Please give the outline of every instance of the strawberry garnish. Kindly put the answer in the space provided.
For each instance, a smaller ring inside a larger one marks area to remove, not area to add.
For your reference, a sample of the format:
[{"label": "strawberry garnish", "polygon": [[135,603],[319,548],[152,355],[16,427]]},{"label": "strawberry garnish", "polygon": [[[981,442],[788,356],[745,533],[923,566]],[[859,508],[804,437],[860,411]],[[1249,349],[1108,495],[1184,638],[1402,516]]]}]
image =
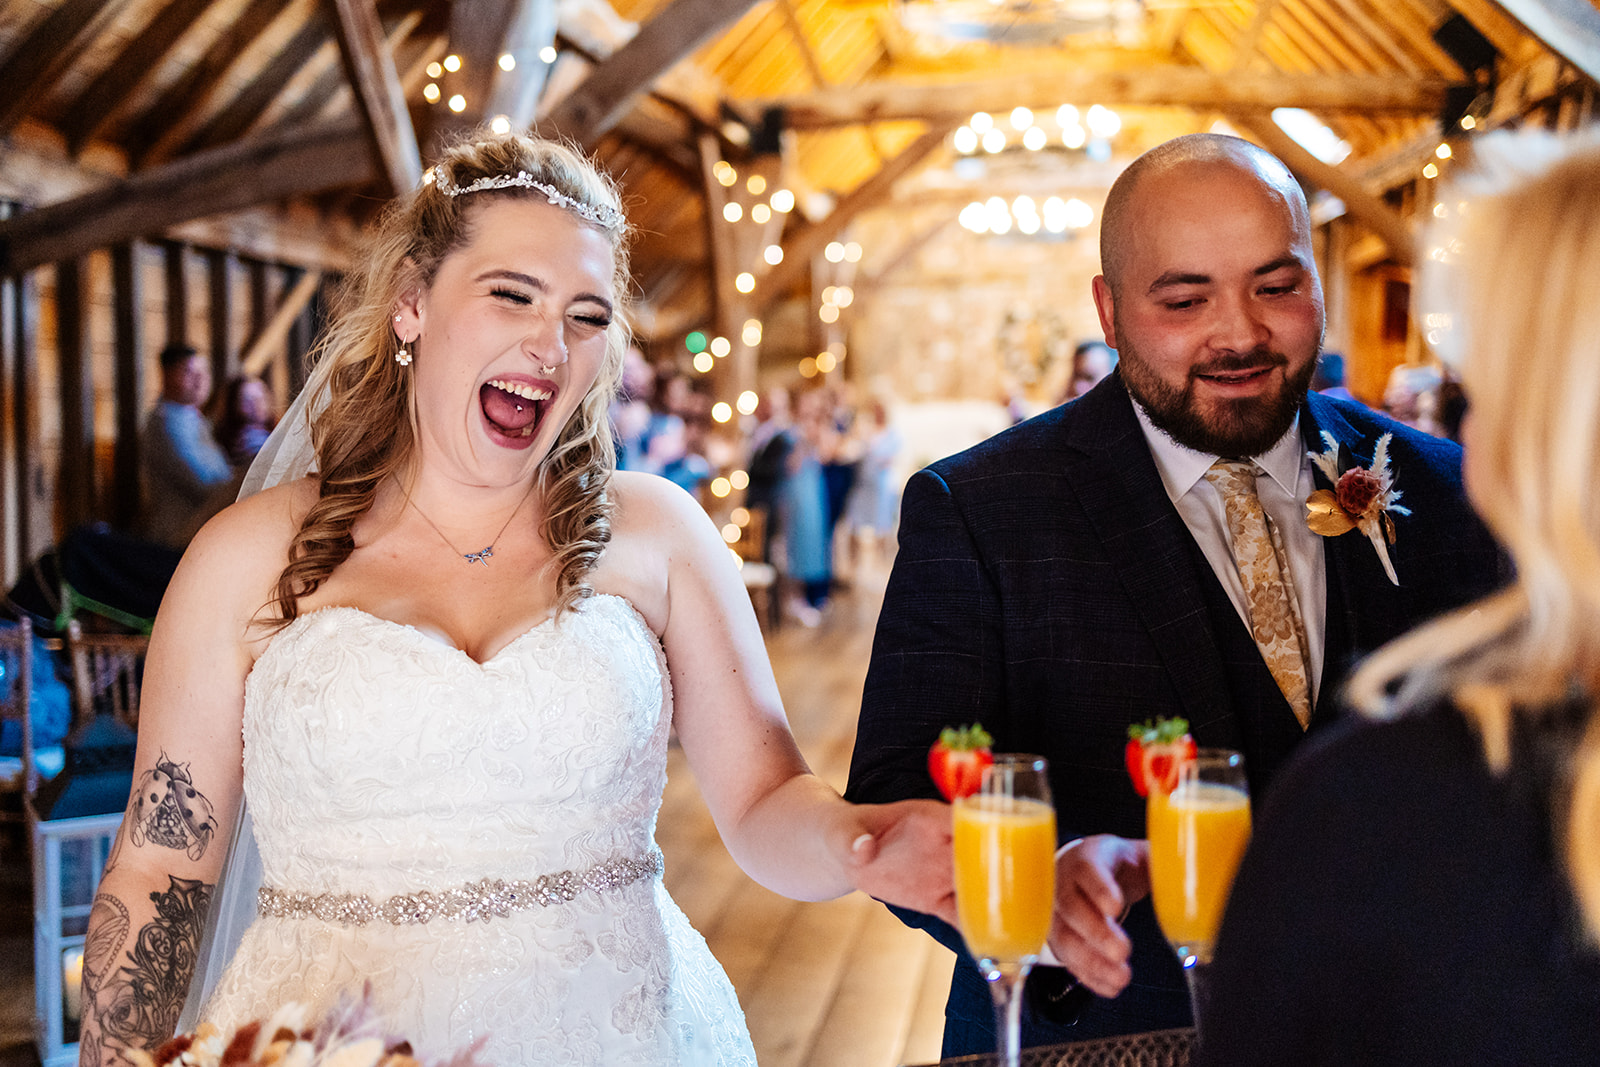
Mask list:
[{"label": "strawberry garnish", "polygon": [[1153,722],[1133,724],[1128,729],[1129,739],[1125,748],[1125,762],[1134,787],[1140,796],[1147,796],[1153,789],[1168,794],[1177,786],[1178,770],[1183,762],[1193,759],[1197,751],[1194,739],[1188,734],[1188,722],[1182,718],[1158,718]]},{"label": "strawberry garnish", "polygon": [[983,770],[994,763],[990,748],[994,740],[978,723],[968,726],[948,727],[942,730],[938,740],[930,749],[928,760],[929,771],[936,785],[947,800],[951,801],[976,793],[981,785]]}]

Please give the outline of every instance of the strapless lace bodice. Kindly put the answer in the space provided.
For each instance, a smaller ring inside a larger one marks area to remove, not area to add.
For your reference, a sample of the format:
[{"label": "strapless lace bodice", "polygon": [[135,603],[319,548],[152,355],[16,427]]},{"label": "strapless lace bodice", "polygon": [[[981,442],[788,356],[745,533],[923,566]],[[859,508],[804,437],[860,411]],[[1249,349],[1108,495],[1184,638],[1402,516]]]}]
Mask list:
[{"label": "strapless lace bodice", "polygon": [[311,897],[382,900],[413,894],[443,894],[486,879],[529,881],[567,871],[579,876],[572,897],[483,920],[441,919],[414,925],[263,916],[252,926],[205,1012],[223,1026],[261,1016],[286,999],[322,1005],[369,980],[378,1009],[425,1055],[437,1057],[481,1039],[483,1060],[497,1064],[706,1064],[754,1062],[736,1000],[722,971],[653,875],[616,886],[582,883],[584,872],[656,857],[653,829],[665,781],[671,698],[662,649],[642,619],[624,599],[598,595],[562,619],[535,626],[483,663],[417,630],[343,606],[302,615],[274,637],[246,681],[244,780],[268,888]]}]

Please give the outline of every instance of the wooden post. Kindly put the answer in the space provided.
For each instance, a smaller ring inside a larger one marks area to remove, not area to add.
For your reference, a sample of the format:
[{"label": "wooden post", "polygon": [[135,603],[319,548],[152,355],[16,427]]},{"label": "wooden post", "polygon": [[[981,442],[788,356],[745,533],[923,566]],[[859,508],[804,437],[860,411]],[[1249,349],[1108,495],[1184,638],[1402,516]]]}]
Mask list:
[{"label": "wooden post", "polygon": [[211,250],[206,252],[208,273],[209,301],[208,314],[210,355],[213,371],[213,389],[221,386],[232,373],[236,364],[231,344],[231,256],[226,250]]},{"label": "wooden post", "polygon": [[37,288],[32,276],[25,274],[6,279],[7,302],[0,312],[5,321],[13,356],[10,398],[12,410],[15,505],[16,552],[19,567],[24,566],[52,540],[48,517],[43,508],[42,463],[41,449],[36,439],[38,363],[36,340]]},{"label": "wooden post", "polygon": [[60,528],[66,532],[94,517],[94,437],[92,380],[88,339],[88,311],[84,290],[83,261],[74,259],[56,264],[57,357],[60,388],[61,422],[58,491]]},{"label": "wooden post", "polygon": [[140,473],[139,440],[143,409],[145,367],[142,338],[142,285],[137,245],[123,244],[111,249],[114,301],[114,344],[116,435],[110,501],[110,517],[119,528],[132,529],[138,517],[140,504]]},{"label": "wooden post", "polygon": [[189,305],[185,266],[186,246],[179,242],[165,242],[164,247],[166,310],[166,344],[178,344],[187,342]]}]

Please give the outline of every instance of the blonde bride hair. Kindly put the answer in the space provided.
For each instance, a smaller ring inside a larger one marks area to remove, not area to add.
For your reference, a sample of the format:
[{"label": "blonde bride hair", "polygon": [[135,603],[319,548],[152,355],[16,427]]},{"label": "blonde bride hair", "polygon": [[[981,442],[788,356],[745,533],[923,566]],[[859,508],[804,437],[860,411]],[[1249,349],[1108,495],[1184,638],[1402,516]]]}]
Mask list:
[{"label": "blonde bride hair", "polygon": [[1347,695],[1359,709],[1382,717],[1440,697],[1452,700],[1478,729],[1490,767],[1503,772],[1509,761],[1513,725],[1520,719],[1537,728],[1544,710],[1576,700],[1588,705],[1585,720],[1554,798],[1564,864],[1590,941],[1600,946],[1600,618],[1600,300],[1594,299],[1593,279],[1600,275],[1600,142],[1590,136],[1537,176],[1470,204],[1461,234],[1468,258],[1462,293],[1469,322],[1463,382],[1472,401],[1466,463],[1468,496],[1515,562],[1518,576],[1508,589],[1429,624],[1378,651],[1352,679]]},{"label": "blonde bride hair", "polygon": [[[326,399],[310,427],[320,477],[319,495],[296,531],[272,601],[279,627],[298,616],[298,601],[314,592],[354,550],[353,525],[371,507],[382,479],[403,472],[417,441],[411,374],[394,359],[400,346],[391,319],[405,291],[431,284],[442,261],[470,239],[476,210],[495,199],[535,199],[559,204],[607,235],[614,255],[613,292],[618,311],[607,331],[605,356],[597,379],[543,461],[538,474],[546,503],[541,532],[554,554],[558,614],[592,592],[586,580],[611,537],[611,502],[608,491],[616,460],[606,410],[617,383],[629,337],[620,312],[628,290],[627,231],[615,186],[580,154],[560,144],[513,134],[480,133],[446,151],[421,187],[390,206],[341,294],[341,310],[318,347],[308,390],[326,390]],[[462,190],[476,181],[519,175],[545,186],[543,191],[519,184],[446,196],[440,185]]]}]

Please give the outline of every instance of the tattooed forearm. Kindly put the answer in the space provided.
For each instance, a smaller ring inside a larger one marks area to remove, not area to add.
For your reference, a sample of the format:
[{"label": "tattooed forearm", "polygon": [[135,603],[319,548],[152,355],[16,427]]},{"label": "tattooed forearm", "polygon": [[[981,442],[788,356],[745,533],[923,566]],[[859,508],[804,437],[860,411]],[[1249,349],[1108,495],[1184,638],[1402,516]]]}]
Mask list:
[{"label": "tattooed forearm", "polygon": [[170,876],[168,890],[149,894],[157,913],[138,932],[120,967],[114,967],[117,950],[124,944],[130,927],[127,907],[116,897],[103,893],[96,897],[84,959],[85,991],[94,1016],[84,1030],[82,1063],[104,1062],[103,1054],[132,1047],[155,1048],[170,1038],[188,992],[213,886]]},{"label": "tattooed forearm", "polygon": [[195,789],[188,764],[176,764],[163,752],[155,767],[143,775],[131,801],[127,819],[130,841],[136,848],[148,842],[184,852],[193,860],[200,860],[215,834],[217,824],[210,801]]}]

